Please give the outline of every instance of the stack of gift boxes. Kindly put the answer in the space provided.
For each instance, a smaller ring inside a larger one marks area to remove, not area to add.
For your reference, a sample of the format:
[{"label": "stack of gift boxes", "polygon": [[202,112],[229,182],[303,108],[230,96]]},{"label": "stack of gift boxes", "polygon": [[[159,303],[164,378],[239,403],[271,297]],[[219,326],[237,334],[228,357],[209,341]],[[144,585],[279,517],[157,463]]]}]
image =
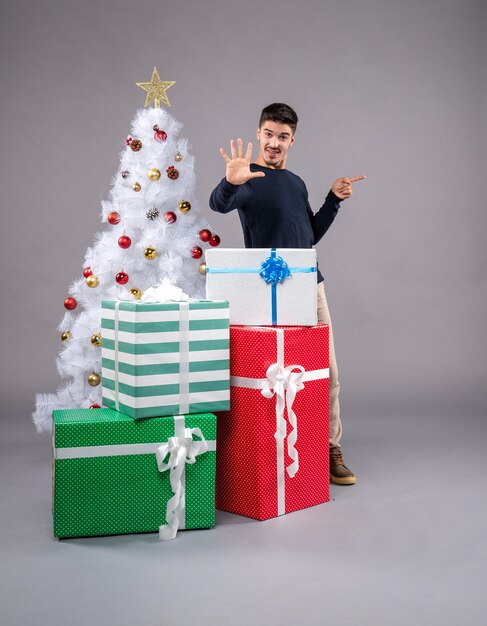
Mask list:
[{"label": "stack of gift boxes", "polygon": [[328,326],[316,324],[316,254],[314,250],[219,249],[206,251],[207,300],[152,302],[103,301],[102,306],[102,379],[104,408],[60,410],[53,413],[53,515],[55,537],[73,537],[158,531],[161,539],[174,539],[178,529],[214,527],[215,508],[262,520],[329,501],[328,436]]}]

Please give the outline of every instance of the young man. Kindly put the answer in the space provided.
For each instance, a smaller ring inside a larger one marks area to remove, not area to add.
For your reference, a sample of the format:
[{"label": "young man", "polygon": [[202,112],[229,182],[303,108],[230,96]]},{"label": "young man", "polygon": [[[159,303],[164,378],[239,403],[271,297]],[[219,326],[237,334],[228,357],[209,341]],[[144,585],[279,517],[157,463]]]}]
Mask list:
[{"label": "young man", "polygon": [[[310,248],[320,241],[334,220],[341,201],[352,196],[352,184],[366,177],[338,178],[333,184],[320,210],[314,216],[309,205],[306,186],[298,176],[285,168],[289,149],[294,143],[298,119],[294,110],[286,104],[274,103],[263,109],[257,131],[259,154],[255,162],[250,164],[253,144],[249,143],[244,157],[241,139],[231,141],[231,158],[222,147],[220,152],[226,163],[226,176],[212,192],[209,206],[217,212],[224,213],[237,209],[243,230],[245,246],[249,248]],[[318,296],[317,300],[318,323],[330,324],[330,475],[333,482],[345,485],[355,484],[357,478],[344,463],[340,445],[342,430],[339,405],[339,386],[330,315],[326,301],[323,278],[318,268]]]}]

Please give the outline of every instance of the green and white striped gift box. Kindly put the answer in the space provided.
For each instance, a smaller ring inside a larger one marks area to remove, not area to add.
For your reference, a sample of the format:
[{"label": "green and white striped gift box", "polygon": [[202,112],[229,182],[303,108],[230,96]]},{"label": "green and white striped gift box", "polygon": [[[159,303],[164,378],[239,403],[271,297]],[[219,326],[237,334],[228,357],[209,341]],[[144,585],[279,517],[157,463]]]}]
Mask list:
[{"label": "green and white striped gift box", "polygon": [[178,302],[169,301],[158,303],[134,302],[103,300],[102,305],[102,372],[103,404],[137,419],[141,418],[228,410],[230,402],[229,349],[229,303],[225,301],[207,301],[193,300]]}]

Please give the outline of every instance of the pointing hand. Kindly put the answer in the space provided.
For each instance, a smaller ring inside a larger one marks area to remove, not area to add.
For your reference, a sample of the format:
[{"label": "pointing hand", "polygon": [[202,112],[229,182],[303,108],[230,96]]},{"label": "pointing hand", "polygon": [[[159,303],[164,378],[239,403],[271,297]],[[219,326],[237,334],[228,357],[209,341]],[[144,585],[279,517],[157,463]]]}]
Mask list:
[{"label": "pointing hand", "polygon": [[352,185],[354,182],[366,179],[365,175],[348,178],[346,177],[337,179],[334,183],[331,189],[339,198],[343,200],[348,198],[353,194]]}]

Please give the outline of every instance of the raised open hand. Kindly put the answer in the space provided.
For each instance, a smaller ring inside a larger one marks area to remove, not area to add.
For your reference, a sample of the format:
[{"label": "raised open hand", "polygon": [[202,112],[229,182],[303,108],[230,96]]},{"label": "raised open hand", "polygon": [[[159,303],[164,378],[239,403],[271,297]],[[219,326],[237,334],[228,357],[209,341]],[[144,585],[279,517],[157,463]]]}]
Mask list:
[{"label": "raised open hand", "polygon": [[349,178],[346,177],[337,179],[334,183],[331,189],[339,198],[343,200],[348,198],[353,194],[352,185],[353,183],[365,179],[367,176],[363,175]]},{"label": "raised open hand", "polygon": [[235,145],[235,141],[232,139],[230,143],[231,151],[231,159],[227,154],[223,148],[220,148],[220,153],[225,161],[226,163],[226,180],[232,184],[239,185],[244,183],[253,178],[262,177],[266,174],[262,172],[251,172],[250,167],[250,162],[252,151],[252,143],[248,143],[246,154],[243,156],[242,138],[238,138],[237,143],[237,150]]}]

